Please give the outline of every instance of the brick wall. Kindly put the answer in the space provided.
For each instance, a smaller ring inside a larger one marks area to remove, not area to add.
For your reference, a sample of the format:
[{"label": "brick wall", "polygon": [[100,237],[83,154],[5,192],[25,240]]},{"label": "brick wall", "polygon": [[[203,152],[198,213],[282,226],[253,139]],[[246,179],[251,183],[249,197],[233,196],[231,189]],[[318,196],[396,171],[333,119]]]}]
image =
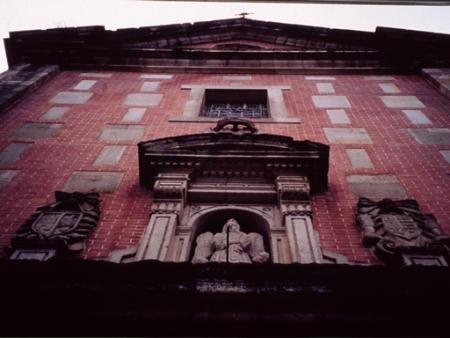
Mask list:
[{"label": "brick wall", "polygon": [[[119,173],[109,187],[113,192],[101,194],[101,221],[89,238],[84,258],[106,257],[112,250],[137,244],[149,219],[151,193],[138,184],[137,142],[162,137],[201,132],[213,124],[193,122],[168,122],[169,118],[180,116],[189,97],[189,90],[181,89],[182,84],[280,85],[292,87],[283,93],[289,117],[301,118],[301,123],[266,123],[256,124],[260,131],[331,144],[329,192],[313,196],[314,226],[318,231],[323,247],[347,255],[350,260],[367,263],[376,262],[369,251],[360,245],[360,233],[354,221],[354,211],[359,190],[378,192],[386,187],[389,197],[409,197],[417,199],[423,211],[433,213],[443,228],[450,233],[449,171],[450,151],[450,101],[418,76],[371,77],[355,75],[339,75],[315,77],[296,75],[252,75],[239,79],[226,79],[221,75],[174,74],[162,77],[123,72],[91,73],[64,71],[16,106],[0,115],[0,249],[5,248],[18,228],[37,207],[53,201],[53,191],[63,189],[74,172],[104,172]],[[126,96],[132,93],[146,94],[150,96]],[[137,125],[142,127],[119,127],[124,125]],[[143,86],[145,81],[158,83]],[[104,151],[104,146],[117,146]]]}]

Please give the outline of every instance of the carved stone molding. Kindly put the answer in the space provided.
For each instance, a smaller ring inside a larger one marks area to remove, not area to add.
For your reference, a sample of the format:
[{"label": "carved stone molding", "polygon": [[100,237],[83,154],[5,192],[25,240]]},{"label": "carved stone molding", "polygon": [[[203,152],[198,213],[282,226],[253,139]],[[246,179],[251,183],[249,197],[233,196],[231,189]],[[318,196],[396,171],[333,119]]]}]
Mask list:
[{"label": "carved stone molding", "polygon": [[386,199],[376,202],[366,198],[360,198],[357,205],[356,221],[362,231],[362,241],[365,246],[372,248],[376,256],[388,265],[430,265],[447,266],[450,255],[450,237],[443,232],[433,215],[421,213],[417,201],[410,199],[395,201]]},{"label": "carved stone molding", "polygon": [[29,259],[46,260],[52,257],[66,254],[72,252],[78,252],[84,249],[84,241],[95,226],[99,219],[100,213],[99,203],[99,193],[83,193],[77,192],[69,193],[57,191],[55,194],[55,202],[39,208],[36,211],[19,229],[16,236],[12,239],[11,248],[12,254],[10,259]]}]

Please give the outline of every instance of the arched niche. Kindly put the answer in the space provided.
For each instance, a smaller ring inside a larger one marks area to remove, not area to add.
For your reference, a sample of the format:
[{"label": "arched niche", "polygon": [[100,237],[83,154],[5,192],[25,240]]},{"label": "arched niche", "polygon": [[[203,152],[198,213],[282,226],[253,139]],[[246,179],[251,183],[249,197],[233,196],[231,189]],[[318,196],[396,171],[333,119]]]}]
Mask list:
[{"label": "arched niche", "polygon": [[186,260],[191,262],[196,245],[196,238],[201,234],[205,232],[211,232],[214,234],[222,231],[223,226],[230,218],[234,218],[239,223],[241,231],[247,233],[255,232],[262,235],[265,249],[270,255],[269,262],[272,262],[271,234],[270,233],[270,219],[263,214],[254,209],[238,206],[223,206],[205,210],[190,218],[186,225],[191,228]]}]

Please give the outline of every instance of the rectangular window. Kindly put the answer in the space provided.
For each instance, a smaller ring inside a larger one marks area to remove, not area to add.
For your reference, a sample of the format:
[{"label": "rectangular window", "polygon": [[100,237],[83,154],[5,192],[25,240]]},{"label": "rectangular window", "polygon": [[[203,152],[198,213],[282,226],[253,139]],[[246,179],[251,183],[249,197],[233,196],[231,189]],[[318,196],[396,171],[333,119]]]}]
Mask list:
[{"label": "rectangular window", "polygon": [[203,107],[201,116],[206,117],[218,118],[229,117],[258,118],[269,118],[268,107],[267,90],[251,89],[246,90],[226,89],[206,89],[205,92]]}]

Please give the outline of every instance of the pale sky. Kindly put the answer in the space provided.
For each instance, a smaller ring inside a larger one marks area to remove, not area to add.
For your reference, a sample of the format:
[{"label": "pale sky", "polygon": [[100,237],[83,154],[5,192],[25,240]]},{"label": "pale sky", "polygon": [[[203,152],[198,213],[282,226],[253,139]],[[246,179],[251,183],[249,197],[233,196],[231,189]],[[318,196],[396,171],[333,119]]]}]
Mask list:
[{"label": "pale sky", "polygon": [[[335,5],[313,4],[262,3],[192,2],[113,0],[0,0],[0,38],[8,37],[9,31],[93,25],[103,25],[107,29],[148,26],[232,18],[237,14],[245,11],[255,13],[248,18],[261,20],[336,28],[372,31],[378,26],[402,28],[446,33],[450,35],[450,6],[393,6],[371,5]],[[2,42],[0,49],[0,73],[7,69],[6,58]]]}]

